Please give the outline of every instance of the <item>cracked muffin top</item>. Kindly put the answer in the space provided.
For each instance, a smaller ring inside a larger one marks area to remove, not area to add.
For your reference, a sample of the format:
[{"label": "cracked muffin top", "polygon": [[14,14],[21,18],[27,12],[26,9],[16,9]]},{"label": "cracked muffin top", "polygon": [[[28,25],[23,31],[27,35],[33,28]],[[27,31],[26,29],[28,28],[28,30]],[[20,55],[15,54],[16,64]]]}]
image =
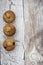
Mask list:
[{"label": "cracked muffin top", "polygon": [[3,16],[3,20],[7,23],[12,23],[15,19],[16,17],[14,12],[10,10],[9,10],[5,12]]},{"label": "cracked muffin top", "polygon": [[15,47],[15,40],[13,38],[9,38],[5,40],[3,44],[4,49],[8,51],[10,51],[14,49]]},{"label": "cracked muffin top", "polygon": [[15,34],[16,33],[16,29],[14,25],[12,24],[6,24],[3,29],[4,34],[8,36],[11,36]]}]

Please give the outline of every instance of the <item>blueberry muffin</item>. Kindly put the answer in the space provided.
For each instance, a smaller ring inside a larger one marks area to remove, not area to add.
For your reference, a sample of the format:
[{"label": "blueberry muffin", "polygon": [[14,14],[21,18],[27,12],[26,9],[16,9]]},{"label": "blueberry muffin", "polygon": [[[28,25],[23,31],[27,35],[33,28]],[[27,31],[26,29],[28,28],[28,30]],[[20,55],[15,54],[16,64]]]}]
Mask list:
[{"label": "blueberry muffin", "polygon": [[10,10],[9,10],[5,12],[3,16],[3,20],[7,23],[12,23],[15,19],[16,17],[14,12]]},{"label": "blueberry muffin", "polygon": [[15,34],[16,33],[16,29],[14,25],[12,24],[6,24],[3,29],[4,34],[7,36],[11,36]]},{"label": "blueberry muffin", "polygon": [[5,40],[3,44],[4,49],[8,51],[10,51],[14,49],[15,47],[15,40],[13,38],[9,38]]}]

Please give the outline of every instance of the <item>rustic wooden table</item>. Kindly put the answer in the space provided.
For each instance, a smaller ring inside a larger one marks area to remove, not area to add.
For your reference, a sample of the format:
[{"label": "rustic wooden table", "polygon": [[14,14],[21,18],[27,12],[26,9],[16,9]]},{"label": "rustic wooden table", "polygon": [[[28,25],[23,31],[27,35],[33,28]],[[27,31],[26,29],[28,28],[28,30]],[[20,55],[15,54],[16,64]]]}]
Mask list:
[{"label": "rustic wooden table", "polygon": [[[43,56],[41,55],[42,53],[42,51],[40,51],[40,54],[37,49],[37,44],[43,44],[43,0],[24,0],[24,15],[25,29],[25,44],[26,52],[25,56],[26,60],[26,65],[43,65]],[[43,46],[42,45],[42,47],[43,47]]]},{"label": "rustic wooden table", "polygon": [[[43,57],[38,51],[36,48],[37,44],[42,43],[43,41],[43,0],[3,0],[5,1],[1,0],[0,1],[0,40],[1,44],[0,42],[1,50],[1,65],[43,65]],[[9,52],[5,51],[2,45],[4,40],[7,38],[4,34],[3,32],[3,28],[6,23],[3,21],[2,17],[4,12],[9,9],[9,5],[10,5],[10,9],[14,12],[15,12],[16,16],[16,19],[14,23],[12,24],[15,24],[17,31],[16,35],[12,37],[15,38],[17,40],[19,41],[17,42],[16,43],[16,47],[13,51]]]},{"label": "rustic wooden table", "polygon": [[[23,15],[23,5],[22,0],[0,0],[0,41],[1,45],[0,43],[1,49],[1,65],[24,65],[24,50],[23,46],[24,40],[24,28]],[[5,34],[3,32],[3,28],[6,23],[3,21],[3,15],[5,11],[9,10],[10,8],[16,15],[16,20],[11,24],[15,24],[16,30],[16,34],[13,36],[12,36],[16,41],[16,46],[14,50],[9,52],[5,51],[6,50],[2,47],[4,46],[2,45],[5,39],[9,37],[5,36]]]}]

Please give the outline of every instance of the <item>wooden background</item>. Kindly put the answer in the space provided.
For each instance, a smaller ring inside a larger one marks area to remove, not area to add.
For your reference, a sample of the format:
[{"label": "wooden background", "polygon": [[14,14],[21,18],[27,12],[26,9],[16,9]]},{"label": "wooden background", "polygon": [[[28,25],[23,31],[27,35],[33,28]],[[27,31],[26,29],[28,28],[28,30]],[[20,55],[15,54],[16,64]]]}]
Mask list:
[{"label": "wooden background", "polygon": [[[25,28],[25,44],[26,52],[25,56],[26,60],[25,62],[27,62],[24,64],[29,65],[43,65],[43,56],[41,55],[43,52],[43,51],[40,51],[40,54],[37,49],[38,43],[39,45],[42,44],[43,44],[43,5],[43,0],[24,0],[24,14]],[[42,45],[42,49],[43,47],[43,45]]]},{"label": "wooden background", "polygon": [[[24,65],[24,50],[23,46],[24,40],[24,30],[23,17],[23,7],[22,0],[1,0],[0,3],[0,39],[1,53],[1,65]],[[3,15],[5,11],[9,10],[10,8],[16,15],[16,20],[11,24],[14,24],[16,28],[16,34],[13,36],[11,37],[13,38],[18,41],[16,41],[16,46],[14,50],[9,52],[7,51],[3,48],[3,44],[4,40],[8,38],[3,32],[3,28],[6,24],[3,20]]]},{"label": "wooden background", "polygon": [[[0,36],[1,48],[1,65],[43,65],[43,57],[40,53],[42,53],[41,51],[39,54],[38,50],[36,49],[37,45],[38,44],[43,43],[43,0],[4,0],[6,1],[0,0],[0,6],[1,4],[0,8],[1,6],[0,13],[0,17],[1,15],[0,20],[0,34],[1,32]],[[3,28],[6,23],[4,23],[2,17],[4,12],[9,9],[9,5],[10,5],[12,12],[13,10],[16,14],[17,19],[16,19],[14,24],[16,25],[17,31],[16,35],[13,37],[19,41],[19,42],[16,43],[17,46],[15,47],[18,47],[14,50],[10,52],[8,52],[4,50],[2,45],[5,38],[6,39],[7,38],[4,34],[2,30],[3,30]]]}]

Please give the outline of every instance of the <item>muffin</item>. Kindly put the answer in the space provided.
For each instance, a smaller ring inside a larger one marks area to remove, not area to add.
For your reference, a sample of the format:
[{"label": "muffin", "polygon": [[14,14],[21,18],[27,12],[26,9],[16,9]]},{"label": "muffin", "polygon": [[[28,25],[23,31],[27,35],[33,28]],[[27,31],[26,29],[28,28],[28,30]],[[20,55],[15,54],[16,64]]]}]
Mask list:
[{"label": "muffin", "polygon": [[10,10],[9,10],[5,12],[3,16],[3,20],[7,23],[12,23],[15,19],[16,17],[14,12]]},{"label": "muffin", "polygon": [[4,34],[7,36],[11,36],[15,34],[16,33],[16,29],[14,25],[12,24],[6,24],[3,29]]},{"label": "muffin", "polygon": [[5,40],[3,44],[4,49],[8,51],[10,51],[14,49],[15,47],[15,40],[13,38],[9,38]]}]

